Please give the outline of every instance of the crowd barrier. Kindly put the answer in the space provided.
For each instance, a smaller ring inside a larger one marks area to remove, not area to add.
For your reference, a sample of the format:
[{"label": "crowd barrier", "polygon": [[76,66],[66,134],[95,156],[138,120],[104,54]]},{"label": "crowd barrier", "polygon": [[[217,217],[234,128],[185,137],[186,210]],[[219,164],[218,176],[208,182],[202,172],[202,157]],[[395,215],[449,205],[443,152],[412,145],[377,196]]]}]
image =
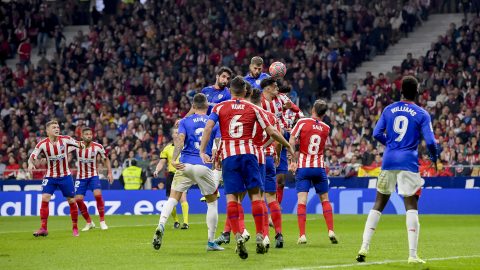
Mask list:
[{"label": "crowd barrier", "polygon": [[[480,189],[452,189],[424,189],[421,196],[419,210],[421,214],[480,214]],[[106,215],[138,215],[159,214],[166,201],[165,190],[141,190],[135,191],[113,190],[104,190],[103,195],[105,202]],[[329,193],[331,203],[335,214],[367,214],[374,204],[376,189],[363,189],[353,188],[351,189],[331,189]],[[38,216],[41,204],[41,193],[37,191],[20,191],[18,192],[0,192],[0,216]],[[50,205],[50,215],[69,215],[69,206],[58,190],[54,195]],[[201,195],[199,189],[193,189],[188,192],[188,199],[190,203],[190,212],[195,214],[206,213],[207,208],[206,204],[199,201]],[[297,206],[297,197],[294,189],[285,189],[284,198],[282,203],[283,213],[295,214]],[[384,212],[386,214],[404,214],[405,210],[402,198],[394,192]],[[311,189],[308,197],[307,212],[311,214],[322,214],[322,207],[318,197]],[[91,192],[88,192],[85,201],[91,214],[96,214],[96,203]],[[224,196],[223,189],[219,189],[222,195],[219,201],[219,213],[226,213],[226,201]],[[249,201],[247,197],[243,203],[246,214],[251,212]]]}]

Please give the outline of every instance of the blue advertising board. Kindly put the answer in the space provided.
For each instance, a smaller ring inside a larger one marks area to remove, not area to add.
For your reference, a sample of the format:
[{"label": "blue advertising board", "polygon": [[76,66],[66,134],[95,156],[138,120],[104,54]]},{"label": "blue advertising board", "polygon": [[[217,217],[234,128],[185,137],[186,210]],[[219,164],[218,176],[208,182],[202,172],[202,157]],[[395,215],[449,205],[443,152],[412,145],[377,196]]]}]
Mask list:
[{"label": "blue advertising board", "polygon": [[[421,214],[480,214],[480,189],[424,189],[419,204],[419,210]],[[103,190],[106,214],[133,215],[158,214],[160,213],[166,201],[165,190],[143,190],[135,191],[113,190]],[[375,189],[330,189],[329,196],[335,214],[367,214],[372,207],[375,199]],[[0,216],[38,216],[41,203],[41,193],[37,191],[21,191],[17,192],[0,192]],[[50,215],[69,215],[69,205],[62,196],[60,192],[56,192],[50,204]],[[206,204],[199,201],[201,195],[199,189],[191,189],[187,195],[190,202],[190,212],[195,214],[206,213],[207,208]],[[297,206],[297,197],[294,189],[285,189],[284,198],[282,203],[283,213],[295,215]],[[405,211],[402,198],[395,193],[385,209],[384,214],[404,214]],[[318,196],[311,190],[308,196],[307,212],[311,214],[315,213],[322,214],[322,207]],[[94,214],[96,210],[96,203],[92,193],[88,192],[85,200],[90,213]],[[219,201],[219,213],[226,213],[226,203],[223,190],[219,190],[222,195]],[[246,213],[251,213],[250,201],[245,198],[243,205]]]}]

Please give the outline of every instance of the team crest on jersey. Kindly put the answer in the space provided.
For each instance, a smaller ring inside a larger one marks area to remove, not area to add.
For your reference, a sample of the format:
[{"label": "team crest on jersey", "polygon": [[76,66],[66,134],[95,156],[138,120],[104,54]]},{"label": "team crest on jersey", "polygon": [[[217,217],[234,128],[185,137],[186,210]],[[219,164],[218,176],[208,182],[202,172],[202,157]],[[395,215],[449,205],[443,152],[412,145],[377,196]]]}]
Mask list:
[{"label": "team crest on jersey", "polygon": [[218,99],[221,99],[223,96],[223,94],[219,94],[218,97]]},{"label": "team crest on jersey", "polygon": [[258,79],[254,82],[258,85],[260,85],[261,81],[261,80]]},{"label": "team crest on jersey", "polygon": [[59,150],[62,151],[66,148],[65,147],[62,143],[62,145],[60,145]]}]

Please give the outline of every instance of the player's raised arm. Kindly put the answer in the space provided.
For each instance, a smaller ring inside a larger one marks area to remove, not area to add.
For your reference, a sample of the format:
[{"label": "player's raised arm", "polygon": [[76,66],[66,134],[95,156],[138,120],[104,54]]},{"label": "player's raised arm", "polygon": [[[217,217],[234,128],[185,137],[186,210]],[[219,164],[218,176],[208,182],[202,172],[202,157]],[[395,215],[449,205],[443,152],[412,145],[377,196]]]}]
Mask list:
[{"label": "player's raised arm", "polygon": [[430,116],[428,113],[425,113],[421,121],[422,131],[422,135],[425,140],[428,149],[430,154],[430,159],[435,163],[436,163],[438,155],[437,144],[434,136],[433,129]]},{"label": "player's raised arm", "polygon": [[373,133],[373,137],[382,144],[385,145],[386,145],[387,141],[387,138],[385,133],[386,127],[386,122],[384,118],[384,113],[382,113],[374,129]]},{"label": "player's raised arm", "polygon": [[82,141],[78,141],[69,136],[63,136],[63,139],[65,143],[67,146],[71,146],[82,149],[85,148],[85,147]]},{"label": "player's raised arm", "polygon": [[28,161],[28,169],[31,171],[35,170],[36,168],[34,164],[34,162],[38,157],[38,156],[42,151],[40,147],[41,147],[42,142],[38,143],[30,155]]},{"label": "player's raised arm", "polygon": [[200,146],[200,156],[202,159],[204,163],[211,163],[211,159],[206,153],[206,148],[210,140],[211,135],[214,125],[215,127],[215,122],[216,121],[212,120],[212,115],[216,116],[216,113],[212,112],[211,116],[210,114],[210,119],[208,120],[203,132],[203,133]]}]

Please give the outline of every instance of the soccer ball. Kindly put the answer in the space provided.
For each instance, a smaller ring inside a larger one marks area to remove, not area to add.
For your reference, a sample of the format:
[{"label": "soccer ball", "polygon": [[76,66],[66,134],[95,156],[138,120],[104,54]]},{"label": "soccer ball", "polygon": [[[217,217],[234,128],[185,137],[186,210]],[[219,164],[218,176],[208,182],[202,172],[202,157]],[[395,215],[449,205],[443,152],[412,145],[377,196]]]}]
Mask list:
[{"label": "soccer ball", "polygon": [[281,62],[275,62],[270,65],[269,70],[270,75],[274,78],[283,78],[286,74],[287,70],[285,64],[284,64]]}]

